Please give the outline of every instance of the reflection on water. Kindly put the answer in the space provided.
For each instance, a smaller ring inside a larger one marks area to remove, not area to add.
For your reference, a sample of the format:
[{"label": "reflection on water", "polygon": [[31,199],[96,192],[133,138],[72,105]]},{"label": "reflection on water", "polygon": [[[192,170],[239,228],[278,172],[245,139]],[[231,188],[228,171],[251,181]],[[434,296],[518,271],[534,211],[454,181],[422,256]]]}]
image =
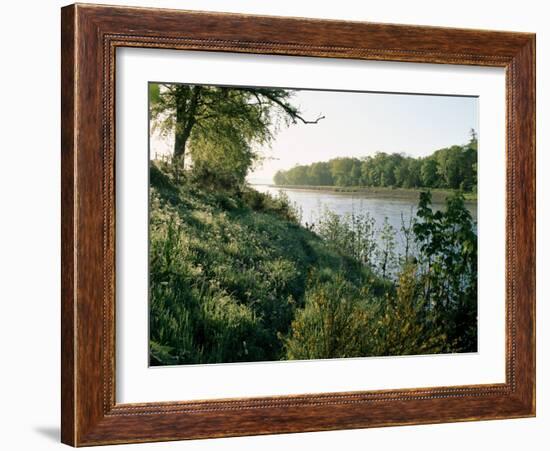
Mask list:
[{"label": "reflection on water", "polygon": [[[326,192],[315,190],[291,189],[256,184],[252,187],[259,191],[275,195],[280,191],[285,192],[288,197],[301,211],[303,225],[315,225],[323,212],[326,208],[340,215],[369,213],[375,220],[377,229],[381,227],[386,217],[393,228],[398,232],[402,227],[402,214],[404,222],[408,225],[411,215],[416,215],[418,199],[400,199],[389,197],[373,197],[360,193],[342,193]],[[466,206],[472,215],[473,219],[477,222],[477,203],[467,203]],[[443,209],[445,204],[433,202],[432,209]],[[401,240],[397,239],[397,251],[401,252]]]}]

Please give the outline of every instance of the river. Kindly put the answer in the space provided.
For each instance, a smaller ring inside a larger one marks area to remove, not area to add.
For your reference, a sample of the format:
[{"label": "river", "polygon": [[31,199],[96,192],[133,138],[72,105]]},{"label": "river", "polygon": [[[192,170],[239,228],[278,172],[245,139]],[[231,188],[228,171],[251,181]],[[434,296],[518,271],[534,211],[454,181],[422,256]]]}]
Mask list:
[{"label": "river", "polygon": [[[340,215],[369,213],[375,220],[377,229],[382,227],[385,217],[396,231],[400,231],[402,224],[402,216],[407,225],[411,216],[416,214],[418,200],[409,198],[397,198],[389,196],[380,195],[376,197],[362,193],[342,193],[326,191],[288,188],[282,188],[261,184],[252,184],[253,188],[259,191],[277,195],[279,191],[283,191],[294,205],[301,211],[302,225],[315,225],[319,217],[326,208]],[[473,219],[477,222],[477,202],[467,202],[466,206],[472,215]],[[404,245],[402,238],[398,233],[397,246],[397,252],[402,254]],[[444,205],[440,203],[433,203],[432,209],[443,209]]]}]

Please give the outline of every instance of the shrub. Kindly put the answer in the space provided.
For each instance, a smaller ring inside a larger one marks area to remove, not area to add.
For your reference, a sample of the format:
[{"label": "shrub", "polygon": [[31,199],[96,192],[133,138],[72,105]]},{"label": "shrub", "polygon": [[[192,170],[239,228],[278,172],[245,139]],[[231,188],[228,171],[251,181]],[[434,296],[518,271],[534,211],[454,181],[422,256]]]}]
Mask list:
[{"label": "shrub", "polygon": [[477,236],[474,223],[469,212],[465,207],[463,195],[459,193],[447,198],[445,210],[433,212],[431,208],[431,194],[427,192],[421,194],[418,213],[419,220],[413,227],[415,237],[421,252],[419,257],[420,267],[420,278],[423,288],[423,295],[427,304],[437,317],[440,325],[445,329],[449,343],[449,348],[456,352],[475,352],[477,348]]},{"label": "shrub", "polygon": [[248,187],[241,192],[241,197],[245,204],[255,211],[259,211],[274,214],[279,217],[288,221],[298,224],[301,222],[302,216],[301,210],[294,204],[290,200],[288,196],[285,192],[281,191],[275,196],[268,193],[263,193]]},{"label": "shrub", "polygon": [[432,314],[427,309],[417,282],[416,267],[409,263],[399,276],[396,293],[387,295],[384,302],[380,303],[370,335],[368,355],[383,356],[440,353],[446,349],[446,336],[436,325]]},{"label": "shrub", "polygon": [[286,196],[271,196],[245,187],[239,191],[212,190],[169,168],[169,162],[151,164],[150,223],[150,361],[152,365],[296,359],[312,359],[470,351],[476,349],[477,325],[477,241],[474,224],[460,197],[448,199],[445,212],[432,212],[429,194],[422,194],[417,219],[401,227],[415,253],[400,259],[395,257],[395,232],[386,221],[377,245],[375,223],[368,214],[342,217],[327,211],[313,230],[299,226],[299,214]]},{"label": "shrub", "polygon": [[297,311],[291,327],[291,333],[285,341],[286,355],[287,359],[322,359],[364,356],[368,345],[369,316],[365,301],[362,297],[361,291],[347,281],[341,273],[336,278],[328,282],[321,282],[314,277],[310,282],[305,295],[305,307]]}]

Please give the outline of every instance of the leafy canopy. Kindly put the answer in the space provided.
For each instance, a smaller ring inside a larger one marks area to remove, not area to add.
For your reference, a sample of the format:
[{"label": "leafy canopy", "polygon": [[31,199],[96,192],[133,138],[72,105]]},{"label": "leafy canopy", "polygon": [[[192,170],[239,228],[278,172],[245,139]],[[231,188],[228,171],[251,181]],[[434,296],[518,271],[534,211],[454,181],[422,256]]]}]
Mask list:
[{"label": "leafy canopy", "polygon": [[200,178],[219,182],[223,185],[233,186],[243,181],[247,172],[261,157],[256,147],[270,144],[280,126],[286,126],[300,122],[305,124],[316,123],[323,117],[310,121],[302,116],[299,109],[290,102],[296,91],[276,88],[251,88],[174,84],[149,84],[150,110],[153,127],[165,135],[175,134],[173,158],[184,168],[186,153],[190,155],[195,174]]}]

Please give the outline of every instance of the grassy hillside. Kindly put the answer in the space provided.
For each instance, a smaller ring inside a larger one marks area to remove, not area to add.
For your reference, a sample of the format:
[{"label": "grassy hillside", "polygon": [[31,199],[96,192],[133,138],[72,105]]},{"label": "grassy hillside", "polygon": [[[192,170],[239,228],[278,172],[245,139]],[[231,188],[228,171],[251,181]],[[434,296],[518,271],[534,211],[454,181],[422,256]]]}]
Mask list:
[{"label": "grassy hillside", "polygon": [[[296,213],[286,197],[273,197],[248,188],[229,190],[196,182],[191,174],[175,176],[169,165],[161,166],[153,163],[150,172],[150,362],[154,365],[298,359],[312,359],[476,351],[477,243],[473,224],[460,196],[448,198],[445,212],[430,210],[430,193],[423,193],[419,204],[418,219],[411,231],[419,251],[416,257],[397,256],[392,249],[395,230],[382,228],[383,247],[375,246],[373,223],[367,214],[344,218],[329,213],[314,231],[300,226]],[[386,271],[391,259],[397,272]]]},{"label": "grassy hillside", "polygon": [[285,355],[284,343],[297,309],[303,308],[308,281],[315,273],[316,280],[329,281],[345,276],[347,283],[362,287],[369,279],[373,294],[383,292],[384,283],[376,279],[366,268],[327,245],[313,232],[300,226],[291,207],[285,199],[276,199],[252,190],[233,194],[210,191],[190,182],[176,183],[169,174],[152,165],[150,174],[151,184],[151,217],[150,224],[151,364],[201,363],[282,359]]}]

